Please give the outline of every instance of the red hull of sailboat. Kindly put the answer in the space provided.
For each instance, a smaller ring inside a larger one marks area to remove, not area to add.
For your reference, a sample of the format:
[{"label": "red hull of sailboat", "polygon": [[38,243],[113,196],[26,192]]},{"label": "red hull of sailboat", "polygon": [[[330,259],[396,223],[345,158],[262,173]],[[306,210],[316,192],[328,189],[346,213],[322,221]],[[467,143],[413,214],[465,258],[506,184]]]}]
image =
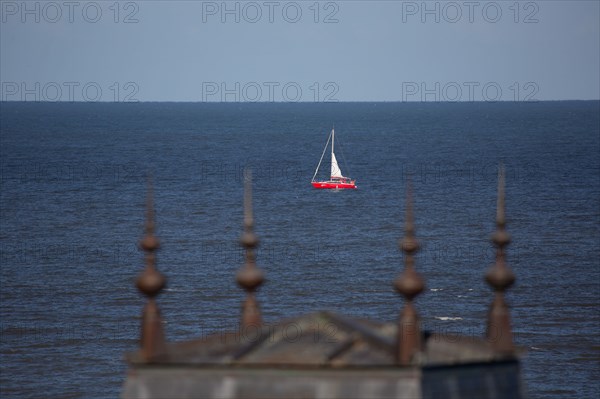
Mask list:
[{"label": "red hull of sailboat", "polygon": [[349,183],[333,182],[311,182],[314,188],[319,189],[355,189],[357,188],[354,182]]}]

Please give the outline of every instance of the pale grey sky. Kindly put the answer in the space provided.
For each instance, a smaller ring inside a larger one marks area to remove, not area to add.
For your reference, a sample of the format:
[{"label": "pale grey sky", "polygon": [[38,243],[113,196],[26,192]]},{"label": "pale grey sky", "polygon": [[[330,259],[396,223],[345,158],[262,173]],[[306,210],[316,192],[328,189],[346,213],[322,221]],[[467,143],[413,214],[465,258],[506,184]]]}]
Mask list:
[{"label": "pale grey sky", "polygon": [[1,1],[0,5],[0,79],[2,83],[1,100],[200,101],[413,101],[528,100],[600,99],[600,1],[427,1],[215,1],[53,1]]}]

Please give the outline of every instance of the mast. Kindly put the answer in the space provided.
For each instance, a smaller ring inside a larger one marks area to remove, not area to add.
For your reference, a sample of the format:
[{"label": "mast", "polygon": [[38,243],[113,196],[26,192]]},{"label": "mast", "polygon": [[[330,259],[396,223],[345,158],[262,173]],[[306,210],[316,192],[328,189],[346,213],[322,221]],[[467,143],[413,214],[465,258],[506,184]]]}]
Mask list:
[{"label": "mast", "polygon": [[332,149],[331,147],[332,158],[333,160],[334,148],[334,128],[332,128]]}]

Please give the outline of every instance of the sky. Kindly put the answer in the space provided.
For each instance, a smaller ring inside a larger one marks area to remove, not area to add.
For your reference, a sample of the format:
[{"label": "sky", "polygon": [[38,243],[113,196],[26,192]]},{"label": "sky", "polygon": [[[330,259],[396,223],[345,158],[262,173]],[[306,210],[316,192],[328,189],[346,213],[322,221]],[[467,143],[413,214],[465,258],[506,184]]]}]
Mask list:
[{"label": "sky", "polygon": [[286,102],[373,101],[515,101],[600,99],[600,1],[269,1],[10,1],[0,0],[0,63],[1,101],[282,101]]}]

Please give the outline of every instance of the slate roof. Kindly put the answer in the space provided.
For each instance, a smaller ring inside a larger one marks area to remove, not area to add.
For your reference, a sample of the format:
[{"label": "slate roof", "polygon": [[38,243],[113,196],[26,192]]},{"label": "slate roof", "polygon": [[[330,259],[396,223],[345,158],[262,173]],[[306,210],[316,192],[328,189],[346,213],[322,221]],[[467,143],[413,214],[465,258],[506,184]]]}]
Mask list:
[{"label": "slate roof", "polygon": [[[309,314],[275,324],[258,327],[252,326],[240,332],[216,333],[203,338],[184,342],[168,344],[164,354],[153,359],[150,363],[165,365],[209,366],[237,366],[320,367],[342,368],[349,367],[397,367],[394,357],[397,327],[390,323],[379,323],[364,319],[349,318],[330,312],[323,311]],[[490,361],[498,357],[485,340],[470,337],[430,334],[424,333],[424,352],[418,361],[422,365],[449,364]],[[147,364],[139,351],[128,354],[128,361],[134,364]]]}]

